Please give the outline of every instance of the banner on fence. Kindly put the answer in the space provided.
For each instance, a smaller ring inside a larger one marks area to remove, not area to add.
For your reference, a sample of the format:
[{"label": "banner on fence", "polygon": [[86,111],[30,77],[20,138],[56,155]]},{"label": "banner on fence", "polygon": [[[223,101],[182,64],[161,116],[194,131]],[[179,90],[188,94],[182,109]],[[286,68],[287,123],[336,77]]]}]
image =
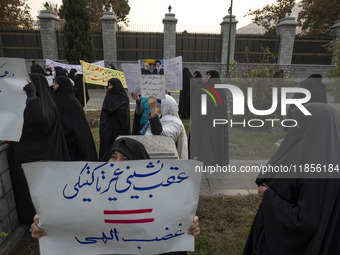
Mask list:
[{"label": "banner on fence", "polygon": [[157,159],[108,163],[98,162],[36,162],[22,165],[28,182],[33,203],[39,215],[41,227],[46,231],[47,235],[39,239],[41,254],[47,255],[58,254],[158,254],[171,251],[194,251],[194,237],[186,233],[192,223],[196,210],[199,196],[201,173],[195,173],[195,167],[203,165],[200,161]]},{"label": "banner on fence", "polygon": [[81,61],[84,82],[91,84],[101,85],[102,86],[106,86],[108,85],[108,81],[112,78],[118,78],[122,83],[125,89],[126,88],[127,88],[125,77],[123,72],[103,67],[88,63],[84,61]]},{"label": "banner on fence", "polygon": [[26,94],[23,90],[23,87],[29,82],[25,81],[28,76],[25,61],[24,59],[14,58],[0,58],[0,121],[0,140],[19,141],[21,136],[23,123],[23,114],[26,104]]},{"label": "banner on fence", "polygon": [[[67,70],[68,70],[69,73],[71,69],[76,69],[78,74],[80,74],[82,73],[82,69],[81,65],[73,65],[56,62],[49,59],[46,59],[46,63],[45,67],[53,69],[55,67],[61,67]],[[104,67],[104,60],[103,60],[96,62],[92,63],[92,64],[97,66]]]}]

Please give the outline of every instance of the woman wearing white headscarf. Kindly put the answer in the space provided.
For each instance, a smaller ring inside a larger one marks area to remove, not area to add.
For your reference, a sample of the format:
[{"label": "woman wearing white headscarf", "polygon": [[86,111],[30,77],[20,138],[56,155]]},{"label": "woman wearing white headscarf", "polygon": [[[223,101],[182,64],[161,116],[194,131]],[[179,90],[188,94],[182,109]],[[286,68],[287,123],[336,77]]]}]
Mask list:
[{"label": "woman wearing white headscarf", "polygon": [[149,101],[150,113],[149,118],[148,116],[149,121],[142,129],[141,133],[147,135],[162,135],[171,137],[176,142],[178,154],[180,159],[188,159],[187,135],[183,124],[181,120],[178,115],[178,107],[176,102],[174,98],[170,95],[166,95],[166,98],[161,100],[161,108],[157,103],[157,99],[154,97],[150,97]]}]

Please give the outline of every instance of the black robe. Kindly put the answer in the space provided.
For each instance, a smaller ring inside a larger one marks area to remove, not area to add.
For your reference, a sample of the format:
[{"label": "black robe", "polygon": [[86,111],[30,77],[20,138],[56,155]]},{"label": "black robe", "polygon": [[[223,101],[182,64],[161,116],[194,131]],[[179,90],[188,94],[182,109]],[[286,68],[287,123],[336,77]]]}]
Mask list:
[{"label": "black robe", "polygon": [[119,79],[113,78],[108,81],[114,86],[110,89],[107,92],[103,103],[100,120],[100,147],[99,158],[102,158],[105,153],[111,145],[119,135],[130,135],[130,110],[129,99],[127,94],[124,89],[122,84]]},{"label": "black robe", "polygon": [[19,143],[11,142],[8,153],[8,161],[14,192],[19,222],[21,223],[30,224],[33,222],[33,217],[36,213],[32,203],[27,182],[21,167],[21,163],[27,163],[42,160],[61,161],[65,161],[69,160],[69,156],[66,144],[61,125],[58,111],[47,81],[43,75],[39,74],[31,74],[30,77],[36,89],[37,98],[27,104],[24,113],[24,122],[21,137]]},{"label": "black robe", "polygon": [[69,153],[71,161],[97,161],[97,154],[91,131],[87,122],[85,114],[78,100],[75,98],[73,88],[70,79],[67,77],[61,76],[56,78],[56,83],[60,86],[54,93],[55,98],[60,115],[63,129]]},{"label": "black robe", "polygon": [[188,68],[184,68],[183,71],[183,81],[182,85],[183,85],[181,92],[180,90],[179,105],[179,116],[184,119],[186,119],[190,118],[190,79],[193,78],[193,77]]},{"label": "black robe", "polygon": [[[83,108],[84,106],[84,96],[83,79],[83,75],[81,74],[77,74],[75,80],[75,84],[74,88],[75,92],[75,96],[78,100]],[[90,98],[87,87],[87,85],[85,82],[85,89],[86,99],[86,103],[88,102]]]},{"label": "black robe", "polygon": [[[300,173],[280,174],[261,174],[255,182],[259,185],[266,183],[270,188],[265,191],[246,244],[243,254],[248,255],[253,254],[268,255],[323,255],[340,254],[340,179],[334,178],[325,178],[330,174],[325,174],[316,179],[308,178]],[[298,121],[299,127],[291,128],[275,155],[269,160],[268,164],[277,166],[281,165],[288,166],[292,165],[317,164],[326,165],[331,164],[335,166],[340,164],[340,122],[337,112],[327,104],[317,103],[313,103],[304,105],[313,115],[308,117],[303,115],[298,109],[292,110],[292,117]],[[335,174],[339,178],[339,173]]]},{"label": "black robe", "polygon": [[[192,159],[197,159],[203,162],[205,166],[214,166],[217,164],[221,166],[227,166],[229,163],[229,145],[228,124],[224,125],[217,125],[213,128],[213,119],[228,119],[227,95],[224,89],[214,89],[214,84],[222,84],[217,71],[209,71],[214,74],[214,78],[211,78],[205,83],[196,82],[201,79],[196,79],[191,85],[191,94],[192,106],[196,106],[191,109],[191,125],[189,141],[189,157]],[[201,95],[207,95],[207,115],[201,115]],[[216,105],[211,97],[204,90],[210,91],[211,95],[215,98]],[[217,95],[213,92],[216,91]]]}]

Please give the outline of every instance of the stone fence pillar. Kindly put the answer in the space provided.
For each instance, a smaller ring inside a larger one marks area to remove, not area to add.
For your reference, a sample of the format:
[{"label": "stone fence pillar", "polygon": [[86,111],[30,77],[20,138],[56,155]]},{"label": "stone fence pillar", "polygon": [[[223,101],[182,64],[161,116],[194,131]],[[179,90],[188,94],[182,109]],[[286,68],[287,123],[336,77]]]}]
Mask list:
[{"label": "stone fence pillar", "polygon": [[277,26],[277,33],[280,37],[279,51],[278,56],[278,65],[289,65],[291,64],[293,52],[295,36],[297,23],[294,17],[287,17],[282,19],[281,19],[278,25]]},{"label": "stone fence pillar", "polygon": [[[226,15],[223,19],[222,23],[220,24],[221,26],[222,43],[221,56],[221,64],[223,65],[227,64],[228,56],[229,33],[230,23],[230,15]],[[234,58],[235,47],[236,35],[236,25],[238,22],[235,17],[234,14],[232,17],[230,45],[230,51],[229,62],[231,66],[232,61]]]},{"label": "stone fence pillar", "polygon": [[59,25],[60,19],[52,12],[48,10],[42,10],[39,15],[38,17],[40,24],[41,40],[42,44],[43,56],[44,59],[50,59],[56,61],[58,60],[58,54],[57,39],[56,30],[59,29]]},{"label": "stone fence pillar", "polygon": [[164,44],[163,55],[163,59],[168,59],[176,57],[176,29],[177,19],[175,18],[175,14],[171,13],[167,13],[166,12],[164,20],[163,18],[164,30]]},{"label": "stone fence pillar", "polygon": [[102,17],[101,18],[102,24],[102,28],[103,50],[103,56],[106,64],[111,64],[116,65],[117,59],[117,38],[116,34],[117,28],[117,20],[113,12],[111,11],[107,11],[109,12],[104,12]]}]

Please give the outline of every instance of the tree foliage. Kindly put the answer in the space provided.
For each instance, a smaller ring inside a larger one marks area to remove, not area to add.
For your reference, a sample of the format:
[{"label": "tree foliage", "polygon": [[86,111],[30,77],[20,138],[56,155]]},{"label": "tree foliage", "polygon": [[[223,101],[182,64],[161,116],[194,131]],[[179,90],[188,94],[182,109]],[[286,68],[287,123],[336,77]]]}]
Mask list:
[{"label": "tree foliage", "polygon": [[[107,0],[85,0],[86,4],[87,7],[91,15],[90,14],[90,19],[91,29],[94,30],[99,30],[102,28],[100,19],[103,15],[103,14],[106,10],[105,8],[108,2]],[[112,6],[112,11],[114,12],[118,22],[122,22],[126,25],[128,24],[128,20],[127,15],[129,14],[130,8],[129,3],[128,5],[128,0],[111,0],[110,2]],[[64,15],[65,9],[63,4],[59,10],[59,14],[60,18],[64,18],[65,14]]]},{"label": "tree foliage", "polygon": [[26,2],[28,1],[26,0],[1,0],[0,3],[0,29],[12,29],[23,28],[28,29],[32,28],[33,21],[32,17],[30,13],[30,8]]},{"label": "tree foliage", "polygon": [[86,0],[63,0],[63,15],[66,21],[64,32],[65,43],[64,46],[65,56],[68,62],[72,64],[79,64],[79,60],[83,60],[89,62],[94,62],[94,49],[91,35],[90,26],[90,14],[88,9],[86,6]]},{"label": "tree foliage", "polygon": [[338,83],[340,76],[340,38],[336,38],[326,45],[325,46],[328,52],[332,53],[333,65],[328,75],[331,78],[335,78],[330,81],[327,85],[328,92],[329,90],[333,96],[336,103],[340,103],[340,92],[339,81]]},{"label": "tree foliage", "polygon": [[250,9],[246,15],[243,16],[253,16],[252,21],[253,22],[265,28],[268,32],[269,33],[275,33],[277,24],[278,24],[281,19],[285,18],[288,11],[289,10],[294,6],[295,2],[295,0],[276,0],[276,4],[272,4],[270,5],[268,4],[261,8],[254,10],[254,11]]},{"label": "tree foliage", "polygon": [[[103,13],[103,11],[106,11],[105,8],[108,2],[107,0],[87,0],[88,7],[91,14],[91,28],[94,30],[100,30],[101,28],[101,22],[100,18],[102,17]],[[130,9],[129,3],[128,5],[128,0],[115,0],[113,1],[111,0],[112,9],[115,14],[116,17],[118,22],[123,22],[126,26],[128,22],[127,14],[128,16]]]},{"label": "tree foliage", "polygon": [[330,33],[330,28],[336,21],[340,19],[340,0],[303,0],[298,4],[302,7],[302,11],[299,14],[298,18],[298,22],[302,25],[302,29],[306,34],[313,35],[318,35],[322,34],[329,35]]}]

